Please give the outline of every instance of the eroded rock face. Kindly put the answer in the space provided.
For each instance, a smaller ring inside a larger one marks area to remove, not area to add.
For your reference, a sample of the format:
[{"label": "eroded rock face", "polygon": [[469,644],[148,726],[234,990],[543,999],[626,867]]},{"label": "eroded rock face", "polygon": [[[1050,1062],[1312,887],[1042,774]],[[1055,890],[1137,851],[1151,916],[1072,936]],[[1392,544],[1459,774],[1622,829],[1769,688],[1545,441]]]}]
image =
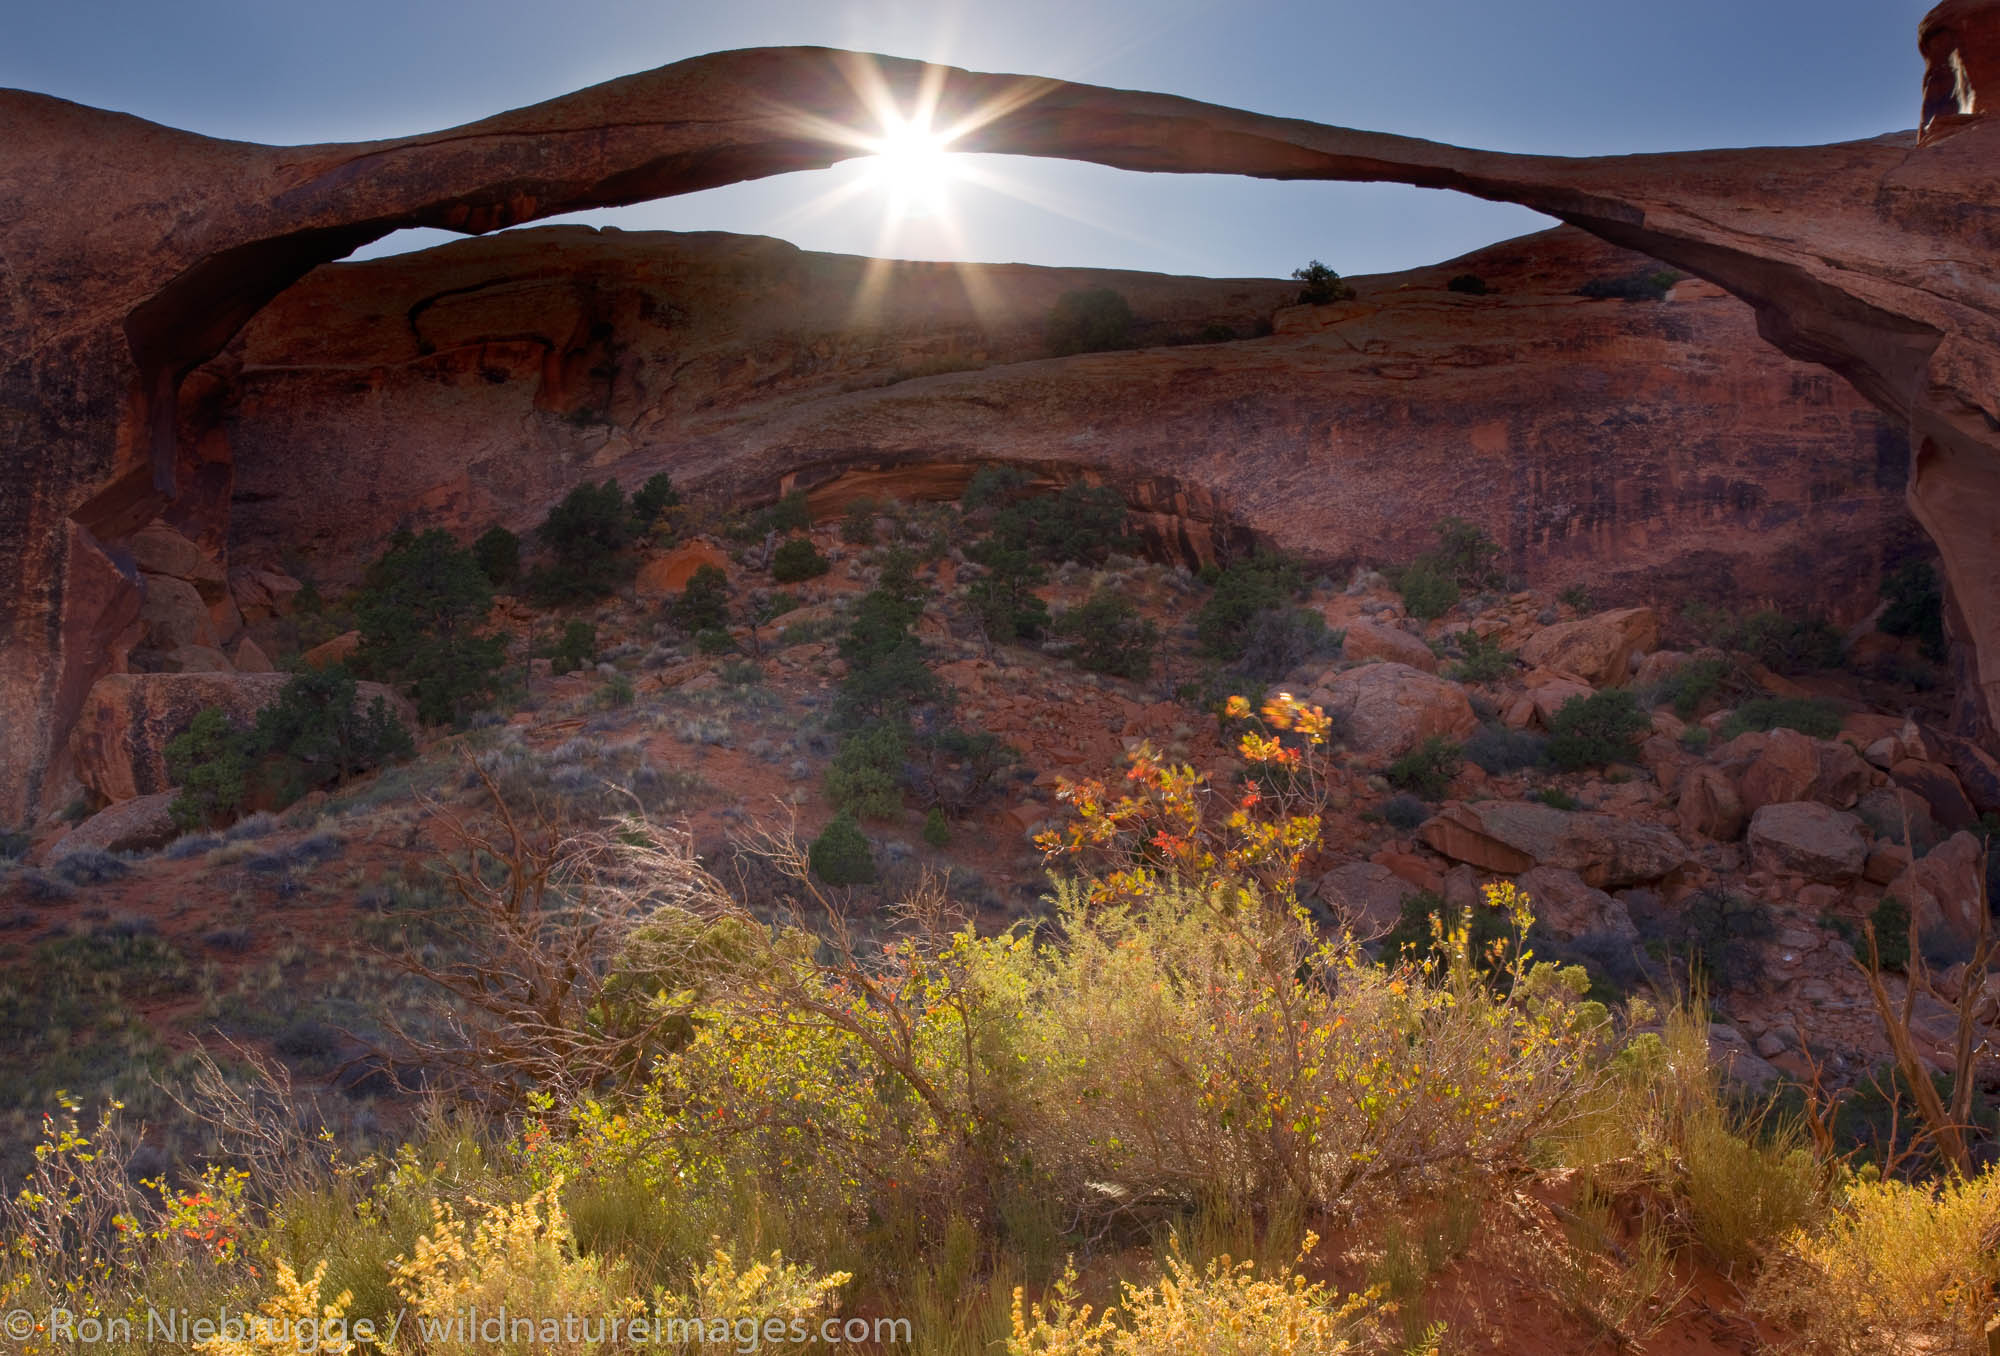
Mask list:
[{"label": "eroded rock face", "polygon": [[1677,836],[1660,826],[1631,822],[1609,814],[1563,811],[1535,803],[1493,801],[1451,805],[1423,825],[1421,834],[1427,844],[1445,856],[1497,874],[1518,875],[1541,865],[1575,873],[1585,884],[1600,889],[1641,884],[1666,878],[1685,866],[1692,856]]},{"label": "eroded rock face", "polygon": [[1338,735],[1358,755],[1384,761],[1400,756],[1434,735],[1460,741],[1479,727],[1467,696],[1460,686],[1403,664],[1379,661],[1338,673],[1327,682],[1325,709],[1340,722]]},{"label": "eroded rock face", "polygon": [[1812,880],[1836,883],[1848,881],[1860,873],[1867,858],[1867,846],[1860,821],[1854,816],[1818,803],[1801,801],[1766,805],[1754,812],[1747,836],[1752,860],[1757,869],[1775,874],[1801,876]]},{"label": "eroded rock face", "polygon": [[[179,384],[273,298],[316,266],[403,226],[434,226],[477,233],[551,214],[641,200],[830,163],[859,152],[825,127],[871,127],[863,65],[901,105],[930,87],[948,124],[983,106],[998,112],[957,143],[961,150],[1079,158],[1135,170],[1409,182],[1522,203],[1716,282],[1755,306],[1763,335],[1795,357],[1829,365],[1915,435],[1908,495],[1943,554],[1962,674],[1963,730],[1991,740],[2000,677],[2000,294],[1987,267],[2000,128],[1979,113],[1978,94],[2000,25],[1992,5],[1952,0],[1925,26],[1927,138],[1905,133],[1827,147],[1715,151],[1581,160],[1496,154],[1240,112],[1170,97],[960,71],[820,49],[761,49],[704,56],[438,134],[387,142],[283,148],[221,142],[25,92],[0,92],[0,201],[14,206],[0,239],[14,283],[0,304],[0,486],[0,743],[0,817],[17,818],[39,802],[94,678],[120,665],[130,640],[137,571],[119,544],[162,514],[213,548],[213,517],[229,495],[229,456],[205,438],[179,439]],[[1939,70],[1952,70],[1952,109],[1938,101]],[[1290,489],[1274,466],[1274,499]]]}]

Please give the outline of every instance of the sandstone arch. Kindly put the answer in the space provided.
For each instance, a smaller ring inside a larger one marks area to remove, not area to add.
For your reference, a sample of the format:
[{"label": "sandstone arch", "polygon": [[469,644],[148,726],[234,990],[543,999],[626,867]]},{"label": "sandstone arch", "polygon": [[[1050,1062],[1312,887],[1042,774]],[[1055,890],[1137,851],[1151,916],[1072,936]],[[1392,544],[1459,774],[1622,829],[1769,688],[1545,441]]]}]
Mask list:
[{"label": "sandstone arch", "polygon": [[1942,551],[1967,665],[1965,723],[1990,741],[2000,700],[2000,332],[1992,250],[2000,221],[1999,136],[1978,95],[2000,45],[2000,0],[1949,0],[1925,21],[1925,130],[1830,146],[1578,159],[1497,154],[1232,110],[1174,97],[964,71],[819,49],[761,49],[699,57],[440,133],[390,141],[288,148],[222,142],[27,92],[0,91],[0,354],[0,730],[0,819],[33,810],[89,681],[108,667],[133,607],[133,575],[115,547],[173,495],[175,393],[182,378],[268,301],[315,266],[403,226],[434,226],[474,233],[580,208],[621,204],[831,163],[862,152],[831,129],[871,127],[868,71],[904,107],[931,81],[947,122],[977,109],[989,116],[960,142],[963,149],[1076,158],[1132,170],[1400,182],[1521,203],[1714,281],[1755,306],[1763,334],[1788,354],[1827,365],[1912,428],[1911,503]]}]

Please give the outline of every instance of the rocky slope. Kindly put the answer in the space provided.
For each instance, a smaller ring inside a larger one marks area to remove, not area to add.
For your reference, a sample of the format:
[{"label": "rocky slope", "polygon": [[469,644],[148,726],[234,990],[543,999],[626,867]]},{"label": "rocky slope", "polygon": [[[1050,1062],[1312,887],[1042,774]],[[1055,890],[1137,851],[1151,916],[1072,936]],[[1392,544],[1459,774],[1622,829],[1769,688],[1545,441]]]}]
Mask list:
[{"label": "rocky slope", "polygon": [[177,498],[175,419],[179,383],[261,308],[314,267],[403,226],[433,225],[475,233],[579,208],[624,203],[829,163],[861,152],[863,139],[827,130],[871,126],[859,67],[876,66],[882,90],[907,103],[920,85],[938,90],[941,119],[981,114],[963,149],[1073,157],[1136,170],[1410,182],[1524,203],[1710,279],[1753,303],[1764,335],[1797,357],[1827,364],[1913,430],[1911,502],[1943,553],[1963,655],[1963,729],[1990,737],[2000,694],[2000,556],[1991,504],[2000,499],[2000,443],[1993,397],[2000,345],[1991,273],[1994,125],[1982,103],[2000,4],[1952,0],[1925,24],[1924,131],[1818,148],[1697,152],[1581,161],[1490,153],[1258,115],[1157,95],[964,72],[816,48],[715,53],[439,134],[376,143],[287,148],[220,142],[25,92],[1,92],[0,244],[13,285],[0,298],[0,485],[0,718],[12,736],[0,750],[0,816],[39,809],[90,683],[116,666],[137,606],[137,581],[119,545]]},{"label": "rocky slope", "polygon": [[[1586,579],[1601,597],[1782,607],[1857,622],[1874,606],[1880,572],[1920,538],[1902,506],[1902,436],[1848,387],[1761,344],[1747,307],[1694,280],[1659,304],[1584,299],[1580,285],[1659,267],[1568,228],[1503,244],[1430,269],[1358,280],[1354,302],[1296,308],[1294,284],[1020,267],[969,268],[808,254],[772,240],[549,228],[316,272],[254,320],[237,343],[188,383],[182,442],[216,472],[212,492],[177,504],[174,525],[203,542],[227,537],[232,564],[309,569],[319,584],[346,584],[395,527],[444,526],[468,536],[497,520],[524,532],[579,479],[612,475],[631,485],[658,469],[729,502],[760,502],[803,484],[825,512],[852,496],[951,498],[976,464],[999,462],[1112,482],[1146,515],[1162,551],[1205,560],[1247,534],[1335,565],[1404,559],[1427,547],[1433,519],[1455,511],[1487,527],[1524,580],[1553,589]],[[1045,360],[1044,319],[1059,293],[1081,287],[1115,287],[1135,310],[1138,350]],[[1492,289],[1485,297],[1447,291],[1446,280],[1469,272]],[[1187,343],[1217,329],[1247,336],[1230,343]]]}]

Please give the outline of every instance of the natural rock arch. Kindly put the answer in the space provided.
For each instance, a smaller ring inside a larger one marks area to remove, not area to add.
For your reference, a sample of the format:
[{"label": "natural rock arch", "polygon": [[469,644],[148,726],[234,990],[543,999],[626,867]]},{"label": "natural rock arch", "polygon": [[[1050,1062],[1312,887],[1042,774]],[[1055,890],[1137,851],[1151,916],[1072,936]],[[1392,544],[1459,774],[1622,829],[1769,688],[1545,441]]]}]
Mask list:
[{"label": "natural rock arch", "polygon": [[1132,170],[1410,183],[1523,204],[1714,281],[1753,305],[1765,336],[1790,355],[1829,366],[1912,428],[1911,504],[1943,555],[1964,663],[1962,724],[1991,741],[2000,698],[2000,286],[1989,267],[2000,222],[1999,133],[1978,99],[2000,47],[2000,0],[1948,0],[1925,21],[1925,130],[1830,146],[1577,159],[1498,154],[1243,112],[1174,97],[959,70],[824,49],[758,49],[699,57],[440,133],[391,141],[284,148],[218,141],[29,92],[0,91],[0,276],[0,487],[0,730],[0,819],[33,811],[90,682],[115,662],[114,643],[135,612],[135,577],[115,546],[172,499],[178,383],[262,306],[312,268],[404,226],[431,226],[476,233],[559,213],[663,197],[863,155],[838,129],[872,130],[880,96],[908,108],[921,88],[936,89],[943,124],[978,115],[960,149],[1080,159]]}]

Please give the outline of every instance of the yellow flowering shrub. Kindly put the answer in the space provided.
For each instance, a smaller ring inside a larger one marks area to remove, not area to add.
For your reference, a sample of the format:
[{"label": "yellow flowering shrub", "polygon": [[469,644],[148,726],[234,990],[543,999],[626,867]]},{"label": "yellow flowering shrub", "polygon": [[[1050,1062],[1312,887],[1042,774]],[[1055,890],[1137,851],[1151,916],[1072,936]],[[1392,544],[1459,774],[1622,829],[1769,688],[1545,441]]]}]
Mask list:
[{"label": "yellow flowering shrub", "polygon": [[346,1313],[353,1297],[346,1291],[327,1302],[320,1302],[327,1265],[322,1259],[308,1278],[301,1280],[288,1263],[281,1261],[276,1266],[274,1293],[260,1305],[258,1318],[242,1320],[243,1334],[218,1337],[196,1343],[194,1350],[202,1356],[295,1356],[306,1350],[329,1356],[350,1356],[358,1349],[351,1337]]}]

